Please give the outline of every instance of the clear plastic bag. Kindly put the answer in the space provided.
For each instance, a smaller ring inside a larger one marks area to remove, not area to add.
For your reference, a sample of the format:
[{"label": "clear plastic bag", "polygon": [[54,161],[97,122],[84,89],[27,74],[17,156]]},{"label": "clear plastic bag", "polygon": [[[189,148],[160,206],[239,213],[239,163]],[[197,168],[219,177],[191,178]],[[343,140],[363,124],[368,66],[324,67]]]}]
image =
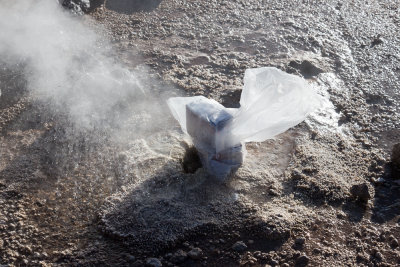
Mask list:
[{"label": "clear plastic bag", "polygon": [[[245,154],[244,142],[262,142],[275,136],[298,124],[306,118],[308,114],[320,106],[320,98],[303,78],[286,73],[273,67],[265,67],[245,70],[244,85],[240,101],[240,109],[227,109],[214,100],[208,99],[202,96],[188,97],[177,97],[168,99],[167,103],[174,117],[180,124],[183,131],[191,136],[194,144],[199,151],[203,164],[210,173],[223,178],[239,166],[243,162]],[[220,163],[225,164],[228,168],[221,168]]]}]

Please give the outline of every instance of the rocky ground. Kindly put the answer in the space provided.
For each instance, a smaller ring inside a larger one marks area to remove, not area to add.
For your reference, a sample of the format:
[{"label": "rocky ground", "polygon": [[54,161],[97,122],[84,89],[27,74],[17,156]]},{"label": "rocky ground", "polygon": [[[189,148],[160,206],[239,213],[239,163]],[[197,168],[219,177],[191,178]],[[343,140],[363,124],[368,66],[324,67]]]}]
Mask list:
[{"label": "rocky ground", "polygon": [[[106,0],[92,1],[86,15],[79,18],[84,23],[103,27],[103,34],[112,40],[116,57],[129,69],[145,69],[143,86],[152,92],[152,106],[134,111],[121,125],[87,130],[78,129],[61,113],[55,113],[27,92],[21,73],[22,66],[11,67],[1,60],[0,136],[0,264],[7,266],[49,266],[53,265],[100,266],[357,266],[398,266],[400,262],[400,147],[394,145],[400,142],[400,4],[396,1],[321,1],[317,3],[306,1],[212,1],[155,0],[149,1]],[[165,107],[165,97],[180,95],[202,95],[212,98],[229,107],[238,107],[245,68],[272,66],[303,77],[325,97],[324,109],[314,114],[304,122],[271,141],[247,144],[248,155],[244,166],[224,184],[208,179],[203,169],[198,168],[187,141]],[[136,108],[141,100],[126,100]],[[145,126],[155,120],[157,126],[149,128]]]}]

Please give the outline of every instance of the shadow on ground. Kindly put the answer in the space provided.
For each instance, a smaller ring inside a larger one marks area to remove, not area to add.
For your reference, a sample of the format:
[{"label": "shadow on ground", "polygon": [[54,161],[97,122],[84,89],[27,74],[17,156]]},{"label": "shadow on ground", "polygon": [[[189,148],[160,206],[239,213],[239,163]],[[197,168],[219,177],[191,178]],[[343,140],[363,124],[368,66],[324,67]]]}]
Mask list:
[{"label": "shadow on ground", "polygon": [[400,213],[400,184],[396,172],[392,171],[392,166],[388,165],[387,164],[384,176],[383,175],[384,182],[377,185],[375,189],[374,207],[372,211],[372,215],[371,220],[378,223],[382,223],[387,222],[397,217]]},{"label": "shadow on ground", "polygon": [[[214,255],[215,259],[208,259],[223,265],[232,264],[241,256],[230,247],[238,240],[254,240],[253,245],[248,249],[267,252],[281,246],[290,236],[290,224],[285,219],[272,216],[268,218],[261,218],[251,205],[245,205],[237,199],[236,194],[229,185],[215,182],[201,168],[193,174],[182,173],[180,162],[169,161],[154,175],[141,184],[125,192],[115,195],[107,202],[103,206],[101,218],[105,235],[121,241],[136,251],[150,252],[159,254],[166,253],[171,249],[175,250],[185,243],[198,246],[208,255]],[[230,254],[214,254],[216,246],[220,250],[226,251]],[[188,260],[181,266],[193,266],[194,262]]]}]

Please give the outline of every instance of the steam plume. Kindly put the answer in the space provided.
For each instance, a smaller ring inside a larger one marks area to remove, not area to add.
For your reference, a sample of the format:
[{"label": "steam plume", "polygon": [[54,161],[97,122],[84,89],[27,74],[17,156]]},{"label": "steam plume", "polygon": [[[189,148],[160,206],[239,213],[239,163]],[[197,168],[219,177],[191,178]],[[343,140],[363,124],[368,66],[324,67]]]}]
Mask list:
[{"label": "steam plume", "polygon": [[94,30],[83,23],[84,19],[75,17],[61,7],[56,0],[18,0],[14,1],[0,0],[0,55],[4,59],[7,55],[7,62],[22,61],[26,67],[24,71],[27,87],[30,93],[53,108],[66,114],[80,127],[88,127],[99,122],[110,119],[110,114],[114,112],[122,102],[131,99],[143,98],[146,93],[139,81],[140,72],[133,72],[118,64],[110,55],[110,45]]}]

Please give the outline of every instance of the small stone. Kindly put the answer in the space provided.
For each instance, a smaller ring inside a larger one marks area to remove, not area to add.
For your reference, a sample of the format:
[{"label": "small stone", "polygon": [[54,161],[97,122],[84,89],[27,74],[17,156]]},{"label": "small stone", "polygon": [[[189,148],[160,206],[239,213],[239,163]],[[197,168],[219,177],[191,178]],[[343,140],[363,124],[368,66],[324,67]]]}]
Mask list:
[{"label": "small stone", "polygon": [[269,188],[268,194],[272,196],[278,196],[279,194],[275,189],[271,188],[270,190]]},{"label": "small stone", "polygon": [[254,244],[254,241],[252,240],[248,240],[248,244],[250,245]]},{"label": "small stone", "polygon": [[279,262],[273,259],[270,261],[270,265],[273,266],[279,266]]},{"label": "small stone", "polygon": [[185,261],[187,257],[187,253],[182,250],[177,250],[179,251],[176,251],[173,255],[170,260],[174,263],[181,263]]},{"label": "small stone", "polygon": [[148,258],[146,261],[146,266],[153,267],[162,267],[162,264],[160,260],[156,258]]},{"label": "small stone", "polygon": [[313,254],[321,254],[322,253],[321,249],[317,248],[314,248],[313,250]]},{"label": "small stone", "polygon": [[246,250],[247,249],[247,245],[242,241],[237,241],[232,247],[232,249],[238,252],[241,252]]},{"label": "small stone", "polygon": [[295,239],[295,244],[300,246],[304,245],[304,244],[306,240],[304,237],[300,237]]},{"label": "small stone", "polygon": [[353,185],[350,190],[351,195],[355,198],[357,198],[362,201],[366,202],[371,198],[368,187],[366,183],[361,183],[363,184]]},{"label": "small stone", "polygon": [[378,261],[382,261],[383,260],[383,256],[381,252],[377,252],[375,253],[375,257]]},{"label": "small stone", "polygon": [[134,262],[136,258],[132,255],[128,254],[126,256],[128,261],[130,262]]},{"label": "small stone", "polygon": [[380,44],[384,43],[383,38],[382,38],[379,36],[375,38],[374,39],[371,44],[371,47],[373,47]]},{"label": "small stone", "polygon": [[305,255],[303,255],[299,257],[296,260],[296,266],[300,267],[301,266],[307,266],[309,262],[309,258]]},{"label": "small stone", "polygon": [[395,248],[399,246],[399,243],[397,239],[392,235],[389,237],[389,243],[392,248]]},{"label": "small stone", "polygon": [[38,252],[34,252],[34,257],[36,258],[40,258],[41,256],[42,255]]},{"label": "small stone", "polygon": [[11,223],[11,225],[10,223],[8,229],[12,231],[13,230],[16,228],[15,224]]},{"label": "small stone", "polygon": [[338,219],[342,219],[342,220],[346,219],[346,214],[344,212],[340,211],[338,211],[336,216],[337,216]]},{"label": "small stone", "polygon": [[367,255],[360,253],[362,254],[357,254],[356,258],[356,262],[359,263],[366,263],[368,262],[368,258]]},{"label": "small stone", "polygon": [[384,178],[380,177],[376,179],[374,178],[371,179],[374,184],[377,185],[382,185],[386,182]]},{"label": "small stone", "polygon": [[189,251],[187,255],[192,259],[194,260],[198,260],[201,259],[203,253],[201,249],[199,248],[194,248],[190,251]]}]

